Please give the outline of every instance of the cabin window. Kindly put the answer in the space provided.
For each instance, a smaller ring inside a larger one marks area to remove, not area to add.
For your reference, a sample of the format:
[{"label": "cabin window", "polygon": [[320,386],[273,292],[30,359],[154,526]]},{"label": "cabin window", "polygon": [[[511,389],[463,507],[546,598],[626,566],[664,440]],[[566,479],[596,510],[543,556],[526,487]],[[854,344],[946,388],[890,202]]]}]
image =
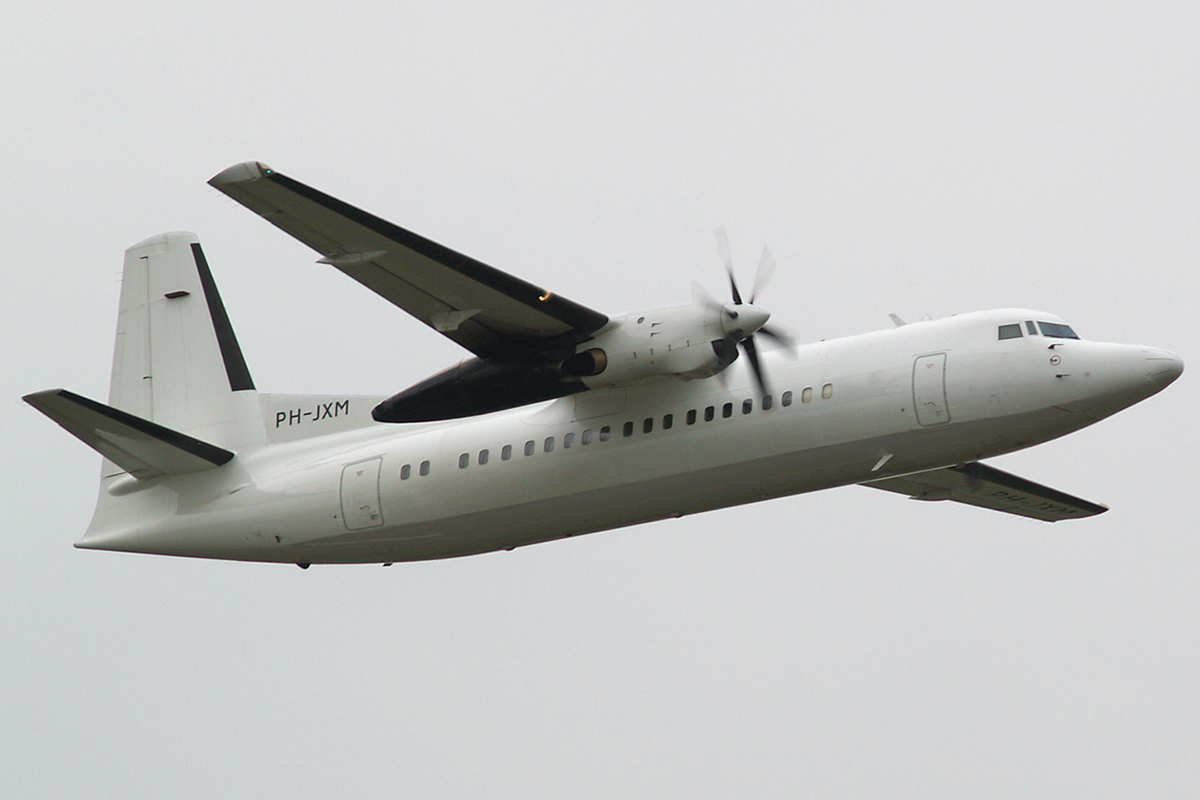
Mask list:
[{"label": "cabin window", "polygon": [[810,403],[813,398],[813,391],[812,387],[805,387],[802,392],[801,399],[802,403]]},{"label": "cabin window", "polygon": [[423,477],[429,475],[430,471],[430,461],[427,460],[422,462],[419,467],[419,475]]},{"label": "cabin window", "polygon": [[722,414],[723,418],[731,418],[733,411],[733,405],[730,401],[730,403],[725,403],[722,408]]},{"label": "cabin window", "polygon": [[822,398],[827,400],[831,398],[833,393],[833,388],[831,383],[826,383],[822,388]]},{"label": "cabin window", "polygon": [[460,455],[458,465],[460,469],[465,469],[469,465],[470,457],[469,453],[464,453]]},{"label": "cabin window", "polygon": [[530,440],[525,443],[524,448],[524,456],[531,456],[535,453],[536,444],[534,440]]},{"label": "cabin window", "polygon": [[709,406],[705,408],[704,418],[706,422],[711,422],[714,418],[714,406]]},{"label": "cabin window", "polygon": [[998,329],[998,336],[999,340],[1018,338],[1022,338],[1021,326],[1017,323],[1000,325]]},{"label": "cabin window", "polygon": [[501,452],[501,457],[503,461],[507,461],[511,459],[512,455],[512,445],[504,445]]},{"label": "cabin window", "polygon": [[599,435],[599,439],[602,443],[610,440],[611,436],[611,430],[610,426],[603,426],[600,430]]},{"label": "cabin window", "polygon": [[555,446],[555,441],[554,437],[547,437],[544,441],[544,452],[549,453],[553,451]]},{"label": "cabin window", "polygon": [[581,435],[581,445],[587,445],[591,443],[593,439],[593,429],[585,429]]},{"label": "cabin window", "polygon": [[406,464],[401,467],[400,474],[400,480],[408,480],[411,476],[411,465]]},{"label": "cabin window", "polygon": [[1030,336],[1037,336],[1038,334],[1037,329],[1034,322],[1030,320],[1025,321],[1026,330]]},{"label": "cabin window", "polygon": [[745,415],[752,413],[754,404],[752,399],[747,399],[743,401],[742,408],[742,413]]},{"label": "cabin window", "polygon": [[573,432],[569,432],[564,435],[563,444],[564,449],[572,447],[574,443],[575,438],[575,434]]},{"label": "cabin window", "polygon": [[1077,339],[1079,338],[1069,326],[1064,324],[1054,323],[1039,321],[1038,324],[1041,330],[1043,336],[1055,338]]},{"label": "cabin window", "polygon": [[652,417],[644,419],[642,427],[643,433],[648,434],[652,432],[654,422]]},{"label": "cabin window", "polygon": [[783,393],[781,397],[781,402],[784,407],[788,407],[792,404],[793,398],[793,394],[790,390]]},{"label": "cabin window", "polygon": [[695,409],[690,409],[686,415],[686,424],[691,425],[695,424],[697,418],[697,414]]},{"label": "cabin window", "polygon": [[762,410],[766,411],[771,409],[773,404],[772,395],[767,394],[762,397]]},{"label": "cabin window", "polygon": [[623,431],[623,435],[626,437],[632,437],[634,429],[634,424],[632,421],[628,421],[624,424]]},{"label": "cabin window", "polygon": [[668,430],[672,428],[673,424],[673,415],[671,414],[664,415],[662,425],[664,430]]},{"label": "cabin window", "polygon": [[483,465],[487,464],[489,460],[489,450],[484,449],[479,452],[478,457],[478,464]]}]

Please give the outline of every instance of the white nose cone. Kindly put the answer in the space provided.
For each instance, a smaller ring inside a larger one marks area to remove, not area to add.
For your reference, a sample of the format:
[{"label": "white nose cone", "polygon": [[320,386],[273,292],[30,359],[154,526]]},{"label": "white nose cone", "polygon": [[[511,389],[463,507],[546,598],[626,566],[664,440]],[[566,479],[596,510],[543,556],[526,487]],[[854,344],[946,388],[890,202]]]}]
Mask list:
[{"label": "white nose cone", "polygon": [[751,335],[761,328],[768,321],[770,314],[764,310],[748,304],[736,305],[728,302],[722,308],[722,326],[725,333],[729,336],[739,339],[743,339]]},{"label": "white nose cone", "polygon": [[1174,353],[1165,350],[1155,349],[1146,349],[1145,356],[1149,370],[1148,375],[1151,380],[1165,387],[1174,381],[1182,374],[1184,367],[1182,359]]}]

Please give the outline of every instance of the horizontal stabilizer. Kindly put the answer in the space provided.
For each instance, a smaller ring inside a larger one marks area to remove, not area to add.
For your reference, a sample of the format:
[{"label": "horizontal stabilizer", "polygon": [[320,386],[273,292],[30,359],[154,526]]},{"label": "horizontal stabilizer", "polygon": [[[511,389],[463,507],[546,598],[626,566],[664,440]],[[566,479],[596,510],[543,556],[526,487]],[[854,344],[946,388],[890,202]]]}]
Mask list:
[{"label": "horizontal stabilizer", "polygon": [[979,462],[973,462],[961,466],[945,468],[868,482],[861,485],[901,493],[919,500],[949,500],[1050,522],[1087,517],[1106,512],[1108,508],[1019,477]]},{"label": "horizontal stabilizer", "polygon": [[62,389],[41,391],[25,396],[24,400],[121,468],[140,480],[160,476],[196,472],[224,464],[234,457],[232,452],[141,418]]}]

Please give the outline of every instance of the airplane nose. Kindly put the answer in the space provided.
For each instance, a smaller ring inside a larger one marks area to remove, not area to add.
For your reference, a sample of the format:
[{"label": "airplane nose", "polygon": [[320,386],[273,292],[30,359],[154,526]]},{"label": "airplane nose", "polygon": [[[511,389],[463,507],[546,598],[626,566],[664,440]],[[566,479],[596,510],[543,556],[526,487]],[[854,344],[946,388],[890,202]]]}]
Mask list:
[{"label": "airplane nose", "polygon": [[1165,350],[1155,349],[1147,349],[1144,354],[1148,369],[1148,377],[1153,381],[1165,387],[1177,379],[1183,372],[1184,364],[1181,358],[1175,354]]}]

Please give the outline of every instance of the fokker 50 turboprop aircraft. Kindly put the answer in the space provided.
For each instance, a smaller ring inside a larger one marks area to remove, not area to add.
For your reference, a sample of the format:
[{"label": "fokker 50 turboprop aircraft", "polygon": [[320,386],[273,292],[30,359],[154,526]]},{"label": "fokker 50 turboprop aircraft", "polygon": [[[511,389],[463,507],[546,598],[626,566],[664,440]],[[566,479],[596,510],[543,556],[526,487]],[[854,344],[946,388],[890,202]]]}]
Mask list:
[{"label": "fokker 50 turboprop aircraft", "polygon": [[331,265],[469,350],[474,356],[391,397],[287,395],[257,393],[196,236],[176,232],[148,239],[126,251],[110,392],[107,405],[61,389],[30,394],[26,400],[104,456],[99,501],[80,548],[298,564],[402,561],[476,554],[840,485],[860,484],[927,500],[950,500],[1050,522],[1099,514],[1106,508],[987,466],[981,459],[1039,444],[1089,425],[1161,391],[1182,373],[1182,359],[1158,348],[1086,341],[1056,315],[1017,308],[973,313],[845,338],[797,346],[767,325],[768,313],[740,295],[730,269],[732,300],[723,304],[699,292],[693,305],[607,316],[395,226],[254,162],[232,166],[210,180],[213,186],[320,253],[320,262]]}]

